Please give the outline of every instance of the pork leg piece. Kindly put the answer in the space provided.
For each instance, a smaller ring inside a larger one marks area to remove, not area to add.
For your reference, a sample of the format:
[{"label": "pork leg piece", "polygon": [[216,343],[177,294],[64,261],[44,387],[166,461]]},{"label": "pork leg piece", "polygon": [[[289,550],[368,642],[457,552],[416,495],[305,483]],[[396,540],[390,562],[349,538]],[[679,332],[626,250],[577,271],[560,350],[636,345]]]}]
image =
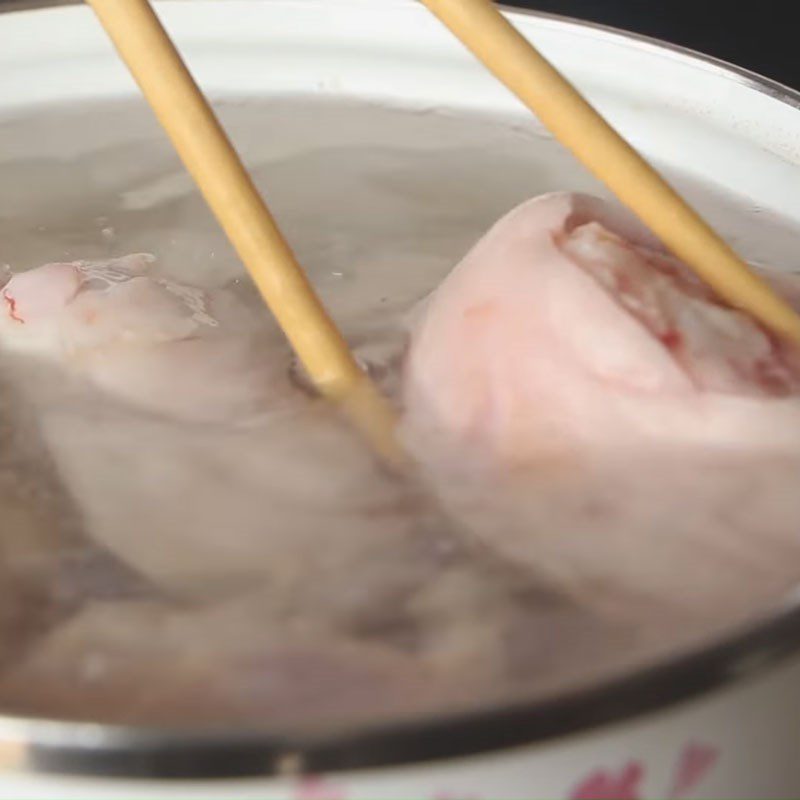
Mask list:
[{"label": "pork leg piece", "polygon": [[[528,202],[497,223],[416,313],[405,370],[405,434],[453,513],[478,536],[509,558],[549,572],[574,592],[633,612],[632,598],[652,600],[700,614],[705,610],[747,608],[790,587],[800,573],[800,496],[795,488],[800,466],[800,371],[797,351],[777,341],[749,316],[726,306],[683,265],[667,255],[649,233],[614,207],[589,197],[557,193]],[[800,282],[791,275],[767,276],[791,300],[797,299]]]},{"label": "pork leg piece", "polygon": [[264,340],[264,315],[256,315],[229,290],[206,291],[152,275],[153,257],[139,254],[104,262],[55,263],[12,275],[0,293],[0,345],[7,351],[32,355],[64,367],[112,395],[148,410],[189,421],[220,422],[255,414],[274,401],[280,379],[276,373],[275,342],[271,343],[273,358]]}]

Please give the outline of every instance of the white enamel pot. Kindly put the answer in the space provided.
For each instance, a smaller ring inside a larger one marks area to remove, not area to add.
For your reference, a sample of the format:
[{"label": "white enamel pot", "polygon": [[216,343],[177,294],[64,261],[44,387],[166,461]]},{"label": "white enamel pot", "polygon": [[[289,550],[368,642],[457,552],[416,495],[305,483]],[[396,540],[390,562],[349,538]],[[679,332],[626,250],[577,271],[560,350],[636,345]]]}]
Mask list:
[{"label": "white enamel pot", "polygon": [[[297,740],[270,729],[268,719],[258,731],[158,731],[0,717],[0,798],[248,797],[263,800],[522,800],[532,798],[792,798],[800,796],[800,610],[786,598],[763,623],[731,634],[698,651],[575,693],[476,713],[352,731],[332,738]],[[800,95],[746,72],[670,46],[602,28],[542,15],[509,12],[518,26],[578,84],[623,133],[666,170],[677,169],[692,186],[731,199],[703,209],[752,258],[796,268],[800,226]],[[295,96],[346,102],[359,100],[408,108],[408,113],[476,114],[529,127],[530,117],[416,2],[397,0],[166,0],[157,6],[203,87],[215,98]],[[42,114],[65,104],[114,102],[136,97],[136,89],[87,8],[42,6],[0,13],[0,120]],[[549,179],[564,188],[585,188],[581,171],[573,165]],[[58,153],[58,130],[44,145]],[[482,187],[465,185],[464,203]],[[353,130],[353,140],[378,134]],[[779,229],[758,221],[781,218]],[[547,140],[530,137],[534,149]]]}]

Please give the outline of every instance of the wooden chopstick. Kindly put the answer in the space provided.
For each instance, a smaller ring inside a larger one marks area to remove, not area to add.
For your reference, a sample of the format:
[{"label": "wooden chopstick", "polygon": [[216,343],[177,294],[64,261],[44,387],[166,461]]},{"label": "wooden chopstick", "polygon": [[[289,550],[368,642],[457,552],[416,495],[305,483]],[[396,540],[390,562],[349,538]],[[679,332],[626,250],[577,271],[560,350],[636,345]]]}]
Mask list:
[{"label": "wooden chopstick", "polygon": [[382,457],[396,467],[404,463],[404,457],[395,437],[395,415],[389,404],[357,364],[344,339],[320,301],[213,112],[147,0],[88,0],[161,124],[297,354],[320,393],[341,406]]},{"label": "wooden chopstick", "polygon": [[489,0],[421,0],[427,7],[496,77],[510,89],[573,154],[655,233],[668,248],[731,305],[749,313],[777,335],[800,344],[800,316],[734,252],[731,248],[678,194],[596,111],[564,77],[514,27]]}]

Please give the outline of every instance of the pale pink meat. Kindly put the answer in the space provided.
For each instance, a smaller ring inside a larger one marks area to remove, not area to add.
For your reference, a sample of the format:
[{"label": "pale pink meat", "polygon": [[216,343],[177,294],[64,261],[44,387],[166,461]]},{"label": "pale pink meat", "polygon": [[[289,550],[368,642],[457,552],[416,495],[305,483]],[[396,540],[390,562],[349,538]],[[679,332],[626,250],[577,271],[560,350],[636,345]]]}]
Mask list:
[{"label": "pale pink meat", "polygon": [[[765,594],[800,577],[800,502],[795,487],[800,461],[800,371],[796,352],[778,342],[747,315],[727,307],[631,220],[593,198],[559,193],[528,202],[497,223],[425,302],[414,322],[405,374],[406,436],[452,508],[477,533],[508,556],[549,571],[582,590],[617,588],[689,605],[706,597],[726,604],[735,593]],[[773,282],[795,298],[800,281],[786,274]]]},{"label": "pale pink meat", "polygon": [[35,324],[46,320],[52,314],[57,313],[75,297],[81,286],[81,273],[74,264],[48,264],[36,270],[14,275],[6,285],[2,293],[6,306],[6,313],[10,319],[20,325]]},{"label": "pale pink meat", "polygon": [[6,309],[0,308],[0,342],[5,350],[22,352],[62,364],[108,393],[148,409],[193,421],[220,421],[260,412],[274,394],[277,381],[249,310],[224,289],[210,292],[151,275],[152,256],[133,255],[104,262],[55,263],[13,275],[1,291]]}]

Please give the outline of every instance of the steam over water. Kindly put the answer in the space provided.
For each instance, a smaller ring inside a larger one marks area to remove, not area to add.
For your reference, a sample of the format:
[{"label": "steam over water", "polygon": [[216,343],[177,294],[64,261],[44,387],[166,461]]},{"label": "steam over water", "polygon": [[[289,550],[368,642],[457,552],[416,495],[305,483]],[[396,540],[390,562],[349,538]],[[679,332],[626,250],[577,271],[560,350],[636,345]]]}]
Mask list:
[{"label": "steam over water", "polygon": [[[136,406],[23,354],[0,354],[0,711],[132,723],[251,723],[268,721],[272,726],[324,726],[429,713],[582,687],[724,631],[743,616],[673,618],[660,606],[618,616],[590,593],[567,593],[555,580],[491,552],[438,510],[424,488],[387,476],[334,414],[306,392],[286,346],[201,199],[141,104],[65,108],[0,120],[0,262],[15,272],[55,261],[106,259],[139,252],[155,254],[154,275],[224,294],[240,306],[234,321],[251,339],[264,380],[264,406],[258,413],[207,423]],[[285,232],[337,322],[383,388],[397,398],[407,316],[494,221],[532,195],[559,189],[604,193],[552,142],[530,127],[472,117],[285,99],[269,103],[233,102],[221,106],[222,116]],[[674,180],[751,260],[798,269],[797,232],[789,223],[675,174]],[[251,374],[223,359],[207,385],[235,386]],[[763,614],[771,603],[764,596],[749,613]],[[170,392],[186,388],[178,368]]]}]

